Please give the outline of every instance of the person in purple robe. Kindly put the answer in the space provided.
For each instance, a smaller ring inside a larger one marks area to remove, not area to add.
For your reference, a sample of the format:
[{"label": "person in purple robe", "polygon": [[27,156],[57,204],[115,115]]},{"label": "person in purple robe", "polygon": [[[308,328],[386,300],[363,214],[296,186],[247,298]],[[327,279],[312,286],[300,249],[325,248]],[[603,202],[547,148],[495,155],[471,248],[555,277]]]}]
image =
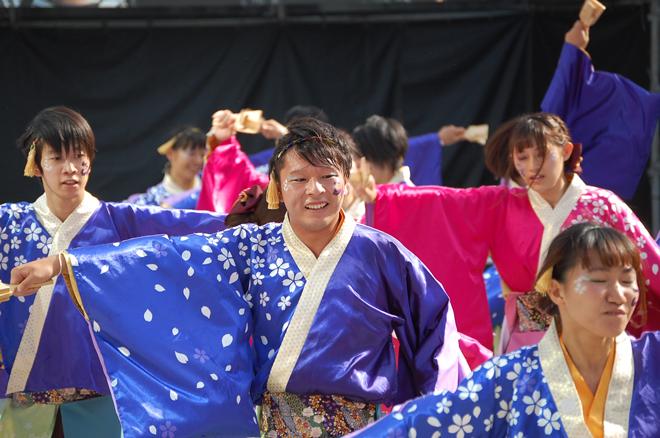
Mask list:
[{"label": "person in purple robe", "polygon": [[[283,223],[241,225],[214,235],[198,234],[178,238],[156,237],[135,239],[120,244],[77,249],[14,269],[12,283],[20,285],[17,295],[29,294],[34,283],[63,271],[73,300],[88,320],[109,374],[125,438],[176,430],[176,437],[211,436],[255,436],[259,427],[263,436],[341,436],[375,421],[380,404],[390,405],[445,388],[453,390],[469,369],[459,347],[453,312],[445,291],[417,257],[388,235],[348,219],[341,209],[352,159],[344,137],[330,125],[308,117],[293,122],[278,143],[269,164],[268,206],[276,209],[282,201],[287,211]],[[400,344],[398,367],[393,346],[393,331]],[[253,419],[252,404],[259,405],[259,420]],[[254,357],[250,357],[250,336]]]},{"label": "person in purple robe", "polygon": [[538,312],[551,318],[550,327],[538,345],[528,346],[486,362],[465,379],[454,394],[447,391],[409,401],[396,412],[354,436],[374,438],[400,436],[427,438],[442,436],[527,437],[606,437],[625,436],[639,438],[657,437],[660,433],[660,414],[657,408],[657,395],[660,388],[660,376],[656,370],[660,361],[660,332],[648,332],[638,339],[632,339],[624,332],[629,322],[641,326],[646,318],[646,296],[641,254],[635,243],[620,231],[591,223],[580,223],[569,228],[554,238],[537,279],[536,288],[540,295],[537,305]]},{"label": "person in purple robe", "polygon": [[[115,243],[135,237],[165,233],[179,235],[194,232],[215,232],[224,229],[224,216],[205,212],[178,212],[155,207],[140,207],[124,203],[117,204],[100,201],[86,191],[95,152],[95,139],[89,123],[78,113],[65,107],[52,107],[41,111],[30,123],[17,144],[27,156],[26,175],[40,177],[45,192],[33,203],[24,202],[0,204],[0,281],[9,284],[11,268],[69,249],[105,243]],[[25,297],[11,297],[0,305],[0,349],[8,377],[6,393],[9,399],[0,417],[0,432],[16,438],[33,436],[78,437],[120,437],[121,429],[110,395],[111,391],[87,323],[70,300],[64,282],[58,281],[53,285],[43,286],[36,295]]]}]

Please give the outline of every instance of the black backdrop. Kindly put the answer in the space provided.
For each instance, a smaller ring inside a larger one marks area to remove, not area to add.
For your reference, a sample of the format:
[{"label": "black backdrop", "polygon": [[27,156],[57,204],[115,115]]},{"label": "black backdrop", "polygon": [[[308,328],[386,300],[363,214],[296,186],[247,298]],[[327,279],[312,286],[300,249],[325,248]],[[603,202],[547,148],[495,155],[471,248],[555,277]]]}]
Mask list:
[{"label": "black backdrop", "polygon": [[[265,117],[281,119],[288,108],[296,104],[312,104],[323,108],[334,124],[349,130],[372,114],[391,115],[402,121],[412,136],[434,131],[444,124],[489,123],[492,132],[504,121],[523,112],[538,111],[557,62],[564,34],[572,25],[580,5],[568,10],[519,10],[489,18],[349,24],[274,24],[238,27],[172,28],[104,28],[100,29],[0,27],[0,202],[32,201],[42,192],[38,182],[21,176],[25,160],[13,145],[31,118],[46,106],[63,105],[76,109],[88,119],[96,135],[98,152],[88,189],[102,200],[121,200],[160,181],[164,159],[155,152],[173,126],[191,123],[207,130],[212,112],[225,108],[237,111],[247,107],[264,110]],[[648,89],[649,81],[649,29],[646,6],[611,6],[592,30],[590,50],[596,69],[617,72]],[[444,150],[443,172],[446,186],[465,187],[496,183],[485,168],[480,145],[460,144]],[[645,176],[631,205],[648,227],[650,193]],[[255,152],[271,145],[255,135],[240,137],[246,152]]]}]

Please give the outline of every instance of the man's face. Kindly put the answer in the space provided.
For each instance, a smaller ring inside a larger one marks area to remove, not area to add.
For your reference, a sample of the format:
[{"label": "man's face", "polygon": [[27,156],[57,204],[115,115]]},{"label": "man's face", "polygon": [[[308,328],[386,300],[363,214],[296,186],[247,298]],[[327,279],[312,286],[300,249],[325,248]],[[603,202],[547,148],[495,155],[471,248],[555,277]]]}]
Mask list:
[{"label": "man's face", "polygon": [[291,224],[294,230],[305,233],[323,231],[336,225],[343,200],[346,194],[346,180],[342,171],[329,164],[325,166],[314,166],[296,153],[292,152],[283,157],[284,165],[280,172],[280,200],[285,203]]}]

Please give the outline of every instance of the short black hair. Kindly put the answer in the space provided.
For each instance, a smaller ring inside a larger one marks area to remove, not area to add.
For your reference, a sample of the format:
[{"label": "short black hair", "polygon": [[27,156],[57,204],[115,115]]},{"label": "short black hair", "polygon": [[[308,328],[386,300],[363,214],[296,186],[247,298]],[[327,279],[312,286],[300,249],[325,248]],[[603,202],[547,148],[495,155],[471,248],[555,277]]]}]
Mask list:
[{"label": "short black hair", "polygon": [[[280,183],[280,172],[284,165],[284,157],[288,154],[295,153],[314,166],[323,166],[330,165],[340,170],[347,179],[349,176],[352,165],[352,154],[345,139],[336,128],[315,118],[307,117],[294,120],[291,124],[287,126],[288,133],[278,140],[272,156],[269,161],[269,173],[276,182]],[[304,138],[310,139],[290,146],[287,146],[291,143]],[[324,140],[313,139],[320,136]]]},{"label": "short black hair", "polygon": [[309,105],[296,105],[289,109],[286,113],[284,117],[284,125],[289,124],[296,119],[309,117],[314,118],[326,123],[330,124],[330,120],[326,113],[322,109],[315,106]]},{"label": "short black hair", "polygon": [[179,127],[170,132],[170,136],[167,138],[175,138],[176,140],[171,149],[177,150],[181,149],[186,150],[191,149],[193,150],[206,148],[206,134],[198,128],[193,126],[182,126],[184,127]]},{"label": "short black hair", "polygon": [[29,124],[24,133],[17,141],[18,148],[27,156],[31,146],[36,140],[35,155],[35,165],[42,173],[41,160],[44,146],[48,145],[54,150],[64,154],[69,154],[73,152],[84,151],[91,162],[95,154],[95,137],[89,124],[78,112],[62,106],[47,108],[39,112]]},{"label": "short black hair", "polygon": [[408,150],[408,136],[402,124],[396,120],[391,118],[387,118],[377,115],[373,115],[366,120],[366,123],[355,128],[352,134],[353,138],[363,155],[367,160],[377,164],[389,166],[393,171],[397,171]]}]

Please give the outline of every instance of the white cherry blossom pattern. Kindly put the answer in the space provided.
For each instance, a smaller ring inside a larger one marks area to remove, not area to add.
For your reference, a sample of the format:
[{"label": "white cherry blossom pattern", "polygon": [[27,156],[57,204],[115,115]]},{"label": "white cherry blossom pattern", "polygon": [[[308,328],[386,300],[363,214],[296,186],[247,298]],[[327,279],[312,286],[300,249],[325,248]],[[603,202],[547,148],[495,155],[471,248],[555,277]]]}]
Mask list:
[{"label": "white cherry blossom pattern", "polygon": [[17,236],[12,237],[10,244],[11,248],[12,249],[19,249],[22,242]]},{"label": "white cherry blossom pattern", "polygon": [[208,243],[212,245],[217,246],[219,239],[215,237],[208,237],[207,239]]},{"label": "white cherry blossom pattern", "polygon": [[492,413],[489,418],[488,416],[484,421],[485,429],[486,432],[490,431],[493,427],[494,423],[494,416]]},{"label": "white cherry blossom pattern", "polygon": [[261,306],[266,307],[267,304],[270,299],[270,297],[268,297],[267,292],[262,292],[260,295],[260,305],[263,305]]},{"label": "white cherry blossom pattern", "polygon": [[282,237],[272,236],[268,239],[268,243],[271,245],[274,245],[280,242]]},{"label": "white cherry blossom pattern", "polygon": [[16,221],[12,221],[9,226],[9,229],[12,234],[16,234],[20,233],[20,226]]},{"label": "white cherry blossom pattern", "polygon": [[19,256],[14,258],[15,263],[14,264],[15,267],[24,264],[25,264],[29,261],[22,255]]},{"label": "white cherry blossom pattern", "polygon": [[509,425],[511,426],[515,426],[517,423],[520,416],[520,412],[519,412],[514,408],[512,408],[509,417]]},{"label": "white cherry blossom pattern", "polygon": [[265,247],[267,243],[267,241],[266,240],[262,240],[262,237],[260,233],[255,237],[250,237],[250,241],[253,243],[252,247],[252,251],[256,253],[257,252],[261,254],[265,253]]},{"label": "white cherry blossom pattern", "polygon": [[473,380],[469,380],[465,386],[460,385],[458,389],[459,393],[459,397],[461,400],[465,400],[469,398],[472,401],[476,403],[479,399],[478,392],[482,390],[482,385],[478,383],[475,384]]},{"label": "white cherry blossom pattern", "polygon": [[249,305],[251,309],[253,306],[252,300],[252,296],[249,292],[244,295],[245,302],[246,301]]},{"label": "white cherry blossom pattern", "polygon": [[285,263],[283,259],[281,258],[277,258],[277,260],[269,265],[269,269],[271,269],[270,276],[272,277],[276,277],[274,276],[279,275],[280,277],[284,277],[286,275],[286,271],[289,267],[289,263]]},{"label": "white cherry blossom pattern", "polygon": [[521,371],[521,367],[520,363],[515,363],[512,370],[507,373],[506,378],[509,380],[516,380],[518,377]]},{"label": "white cherry blossom pattern", "polygon": [[16,219],[20,219],[23,212],[27,212],[27,208],[25,211],[19,204],[11,204],[9,214],[10,212],[10,217],[13,216],[15,220]]},{"label": "white cherry blossom pattern", "polygon": [[525,368],[526,373],[531,373],[533,369],[534,370],[537,370],[539,367],[538,360],[535,360],[531,358],[527,358],[523,365]]},{"label": "white cherry blossom pattern", "polygon": [[42,250],[43,254],[46,255],[49,253],[50,249],[53,239],[52,237],[48,237],[44,234],[43,233],[40,237],[40,241],[37,245],[37,248]]},{"label": "white cherry blossom pattern", "polygon": [[33,222],[28,228],[24,229],[25,234],[27,235],[26,239],[27,243],[33,240],[38,241],[38,236],[43,230],[39,227],[38,227],[36,223]]},{"label": "white cherry blossom pattern", "polygon": [[258,256],[256,258],[252,260],[252,265],[254,269],[260,269],[264,268],[265,264],[265,259],[262,258]]},{"label": "white cherry blossom pattern", "polygon": [[449,426],[448,429],[449,433],[456,434],[456,438],[464,438],[466,434],[470,434],[473,430],[473,426],[469,424],[471,420],[471,415],[467,414],[462,417],[458,414],[455,414],[452,418],[454,424]]},{"label": "white cherry blossom pattern", "polygon": [[302,280],[303,276],[301,272],[295,273],[295,275],[293,271],[288,271],[287,276],[288,278],[283,280],[283,284],[285,287],[289,286],[289,292],[292,293],[295,291],[296,287],[300,287],[304,284]]},{"label": "white cherry blossom pattern", "polygon": [[225,248],[221,248],[221,254],[218,255],[217,258],[222,264],[223,262],[223,269],[227,270],[232,266],[236,266],[232,254]]},{"label": "white cherry blossom pattern", "polygon": [[8,260],[9,262],[8,256],[0,254],[0,269],[5,270],[5,271],[8,270]]},{"label": "white cherry blossom pattern", "polygon": [[505,418],[508,423],[509,420],[510,411],[511,409],[512,401],[506,402],[505,400],[501,400],[499,404],[500,409],[497,413],[497,417],[501,419]]},{"label": "white cherry blossom pattern", "polygon": [[239,242],[238,247],[239,255],[245,257],[249,248],[247,245],[242,242]]},{"label": "white cherry blossom pattern", "polygon": [[281,297],[280,300],[277,305],[281,308],[282,311],[284,311],[287,307],[291,305],[290,298],[291,297],[287,296],[285,297]]},{"label": "white cherry blossom pattern", "polygon": [[453,405],[452,401],[448,400],[447,397],[443,397],[443,398],[440,402],[436,404],[437,408],[437,412],[440,414],[444,413],[447,414],[450,412],[450,407]]},{"label": "white cherry blossom pattern", "polygon": [[523,396],[523,402],[528,405],[524,412],[528,415],[530,415],[533,413],[539,417],[542,413],[543,409],[547,404],[547,400],[542,398],[541,397],[540,391],[537,390],[532,393],[532,396]]},{"label": "white cherry blossom pattern", "polygon": [[560,416],[559,412],[552,413],[551,410],[547,408],[543,410],[543,413],[537,421],[538,426],[544,429],[545,435],[550,435],[553,430],[560,430]]},{"label": "white cherry blossom pattern", "polygon": [[240,225],[236,227],[233,234],[234,236],[238,236],[242,239],[245,239],[247,236],[247,229],[244,225]]},{"label": "white cherry blossom pattern", "polygon": [[261,285],[265,276],[259,272],[255,272],[252,276],[253,283],[256,287],[256,285]]}]

